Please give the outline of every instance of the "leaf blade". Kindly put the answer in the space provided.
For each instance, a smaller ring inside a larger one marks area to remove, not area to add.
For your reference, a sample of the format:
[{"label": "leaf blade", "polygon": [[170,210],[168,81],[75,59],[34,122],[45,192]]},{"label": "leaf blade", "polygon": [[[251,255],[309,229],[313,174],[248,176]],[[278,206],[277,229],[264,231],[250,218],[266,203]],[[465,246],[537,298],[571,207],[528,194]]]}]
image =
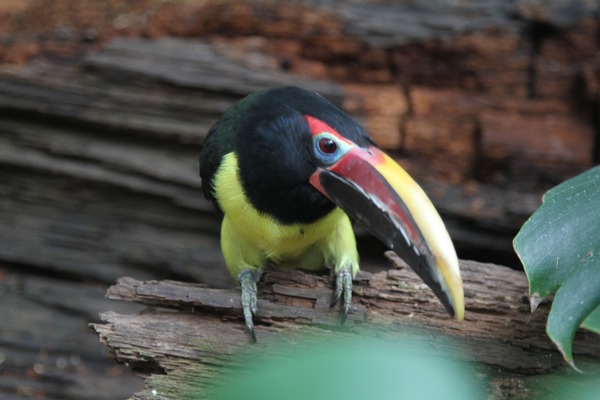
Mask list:
[{"label": "leaf blade", "polygon": [[600,306],[600,270],[600,257],[596,257],[586,264],[578,266],[556,293],[548,319],[547,328],[547,334],[563,354],[565,360],[575,368],[572,352],[572,342],[576,331],[591,313]]},{"label": "leaf blade", "polygon": [[595,333],[600,334],[600,306],[599,306],[586,318],[582,325],[582,327]]},{"label": "leaf blade", "polygon": [[590,250],[598,247],[600,243],[600,206],[597,201],[600,197],[600,165],[547,191],[542,205],[523,226],[513,241],[514,248],[522,262],[530,284],[530,294],[538,293],[541,299],[556,292],[580,262],[585,261]]},{"label": "leaf blade", "polygon": [[533,313],[537,304],[550,294],[556,293],[547,323],[547,334],[562,353],[566,361],[575,369],[572,352],[572,343],[575,333],[580,326],[600,334],[600,165],[576,177],[564,182],[546,193],[543,204],[529,219],[523,226],[513,241],[513,245],[523,265],[529,281],[530,301]]}]

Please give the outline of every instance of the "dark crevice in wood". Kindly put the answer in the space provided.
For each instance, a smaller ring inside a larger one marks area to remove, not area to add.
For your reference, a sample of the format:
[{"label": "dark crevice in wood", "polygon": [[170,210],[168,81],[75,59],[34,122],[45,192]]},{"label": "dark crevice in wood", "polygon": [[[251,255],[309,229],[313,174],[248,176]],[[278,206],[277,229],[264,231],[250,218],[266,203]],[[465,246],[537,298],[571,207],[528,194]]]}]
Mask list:
[{"label": "dark crevice in wood", "polygon": [[392,78],[398,87],[406,103],[406,108],[400,116],[398,123],[398,133],[400,136],[400,140],[398,150],[403,151],[405,147],[406,135],[406,125],[407,121],[414,113],[414,108],[410,90],[410,80],[407,76],[406,72],[402,71],[401,68],[396,61],[396,54],[397,48],[393,47],[385,48],[386,64]]},{"label": "dark crevice in wood", "polygon": [[536,21],[526,21],[525,34],[528,39],[530,45],[529,64],[527,70],[527,95],[529,99],[534,99],[538,98],[538,75],[537,70],[538,56],[546,39],[554,37],[561,33],[560,29],[553,25],[548,23]]}]

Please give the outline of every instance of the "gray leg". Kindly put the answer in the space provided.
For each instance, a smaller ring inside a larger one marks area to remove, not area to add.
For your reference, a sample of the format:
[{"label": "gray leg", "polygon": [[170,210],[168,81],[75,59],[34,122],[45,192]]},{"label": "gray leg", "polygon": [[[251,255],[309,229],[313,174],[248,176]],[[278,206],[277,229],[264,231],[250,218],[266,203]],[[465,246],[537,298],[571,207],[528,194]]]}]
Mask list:
[{"label": "gray leg", "polygon": [[344,324],[346,320],[351,306],[352,300],[352,271],[351,266],[344,266],[339,272],[336,277],[336,286],[335,295],[330,307],[333,307],[339,302],[343,293],[343,312],[342,319],[341,323]]},{"label": "gray leg", "polygon": [[262,269],[258,270],[252,269],[244,269],[237,275],[241,286],[241,299],[245,323],[249,333],[253,342],[256,342],[256,336],[254,330],[253,315],[257,314],[257,283],[262,275]]}]

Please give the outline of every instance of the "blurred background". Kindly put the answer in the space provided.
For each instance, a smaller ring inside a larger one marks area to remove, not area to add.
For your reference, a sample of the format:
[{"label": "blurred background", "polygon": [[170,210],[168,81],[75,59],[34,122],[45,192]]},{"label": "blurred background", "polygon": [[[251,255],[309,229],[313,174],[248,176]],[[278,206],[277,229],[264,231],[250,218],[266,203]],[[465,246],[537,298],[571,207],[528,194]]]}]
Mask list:
[{"label": "blurred background", "polygon": [[[10,399],[38,398],[110,399],[127,397],[143,384],[129,369],[114,362],[86,327],[104,310],[134,312],[137,306],[104,300],[105,289],[119,277],[200,281],[219,288],[234,285],[221,260],[218,237],[219,221],[202,195],[197,159],[207,130],[230,105],[249,93],[272,86],[294,85],[319,92],[354,116],[386,151],[395,157],[425,188],[445,220],[460,257],[521,268],[510,243],[521,225],[540,204],[544,190],[600,162],[600,14],[597,0],[513,0],[351,1],[317,0],[239,2],[226,0],[0,0],[0,335],[0,397]],[[365,269],[387,268],[381,245],[358,229],[360,251]]]}]

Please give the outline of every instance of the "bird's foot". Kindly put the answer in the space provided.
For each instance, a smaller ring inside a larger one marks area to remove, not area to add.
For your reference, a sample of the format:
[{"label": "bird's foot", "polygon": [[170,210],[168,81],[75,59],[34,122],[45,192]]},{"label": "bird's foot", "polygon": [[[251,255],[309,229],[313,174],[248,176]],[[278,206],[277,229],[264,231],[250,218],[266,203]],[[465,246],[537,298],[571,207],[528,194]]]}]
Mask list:
[{"label": "bird's foot", "polygon": [[241,299],[245,323],[248,331],[253,342],[256,343],[256,336],[254,330],[253,315],[257,314],[257,282],[259,281],[262,274],[262,270],[250,269],[244,269],[238,274],[238,278],[241,288]]},{"label": "bird's foot", "polygon": [[333,307],[341,300],[343,293],[343,312],[342,319],[341,323],[344,324],[346,320],[351,306],[352,300],[352,269],[349,265],[342,268],[337,272],[336,281],[336,286],[334,298],[330,306]]}]

